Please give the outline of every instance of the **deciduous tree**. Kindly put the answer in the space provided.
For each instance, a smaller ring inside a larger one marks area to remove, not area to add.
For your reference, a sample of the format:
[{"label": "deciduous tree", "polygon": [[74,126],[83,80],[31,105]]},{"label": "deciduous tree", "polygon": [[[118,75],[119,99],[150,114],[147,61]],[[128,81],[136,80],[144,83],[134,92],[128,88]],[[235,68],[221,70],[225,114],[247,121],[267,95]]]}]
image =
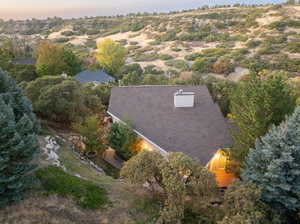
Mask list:
[{"label": "deciduous tree", "polygon": [[120,70],[125,64],[127,53],[127,51],[125,47],[118,43],[113,41],[112,39],[105,39],[97,44],[98,51],[96,57],[101,66],[107,70],[107,71],[113,75],[118,78]]},{"label": "deciduous tree", "polygon": [[39,46],[37,52],[37,62],[36,66],[37,72],[39,76],[47,76],[60,75],[64,73],[71,76],[76,74],[81,71],[82,63],[74,53],[70,50],[60,45],[52,43],[48,41],[43,41]]}]

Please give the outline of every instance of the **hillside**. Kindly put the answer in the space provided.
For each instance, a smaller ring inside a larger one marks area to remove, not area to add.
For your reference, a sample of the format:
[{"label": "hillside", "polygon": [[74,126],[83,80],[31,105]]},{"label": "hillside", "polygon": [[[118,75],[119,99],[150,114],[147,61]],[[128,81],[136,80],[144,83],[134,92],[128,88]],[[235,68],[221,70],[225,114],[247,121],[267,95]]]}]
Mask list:
[{"label": "hillside", "polygon": [[[206,71],[200,71],[221,78],[225,76],[235,81],[255,67],[259,71],[264,69],[277,70],[284,70],[290,72],[298,72],[300,61],[300,48],[299,44],[300,34],[300,6],[294,5],[276,5],[274,6],[240,7],[214,8],[210,9],[206,8],[171,14],[158,14],[134,15],[114,17],[99,17],[65,20],[58,18],[43,20],[9,21],[0,23],[0,35],[23,39],[30,45],[36,45],[41,39],[47,39],[68,45],[83,57],[88,65],[93,59],[93,55],[96,48],[96,43],[106,38],[110,38],[126,46],[130,53],[126,63],[132,63],[136,62],[144,67],[152,65],[172,76],[185,78],[189,76],[191,70],[198,70],[191,66],[196,59],[203,58],[207,59],[211,68]],[[220,62],[228,60],[232,63],[224,69],[221,64],[213,66],[215,62]]]},{"label": "hillside", "polygon": [[96,184],[102,187],[106,190],[109,202],[102,209],[86,209],[79,207],[71,197],[64,197],[45,193],[43,189],[38,185],[32,190],[28,198],[20,202],[0,210],[0,223],[35,223],[44,224],[49,223],[53,224],[60,223],[69,224],[86,223],[93,224],[100,223],[107,224],[130,223],[134,223],[146,221],[149,215],[145,209],[150,209],[149,211],[153,212],[151,205],[144,204],[146,199],[148,198],[148,194],[142,189],[139,191],[123,181],[118,179],[114,179],[102,172],[97,171],[82,160],[71,150],[70,145],[67,141],[61,141],[56,149],[48,150],[49,153],[46,153],[50,138],[45,136],[39,136],[42,152],[39,161],[40,168],[55,164],[64,168],[67,173]]}]

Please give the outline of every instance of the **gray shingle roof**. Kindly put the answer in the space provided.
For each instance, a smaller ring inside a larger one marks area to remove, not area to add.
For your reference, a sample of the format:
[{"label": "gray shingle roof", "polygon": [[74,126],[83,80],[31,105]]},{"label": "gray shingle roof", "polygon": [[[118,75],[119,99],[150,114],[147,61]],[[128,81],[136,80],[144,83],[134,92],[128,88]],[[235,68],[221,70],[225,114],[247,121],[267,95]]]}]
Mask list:
[{"label": "gray shingle roof", "polygon": [[[133,86],[129,87],[116,87],[112,89],[109,108],[108,111],[121,120],[130,120],[135,130],[146,137],[166,151],[171,152],[183,152],[197,160],[203,165],[207,164],[214,154],[219,148],[231,146],[232,140],[227,125],[218,105],[214,103],[210,95],[206,86]],[[192,108],[174,108],[174,93],[180,89],[186,91],[195,93],[195,106]]]},{"label": "gray shingle roof", "polygon": [[73,77],[75,78],[83,84],[93,82],[99,83],[103,83],[114,82],[115,80],[116,79],[112,77],[107,74],[102,70],[95,72],[94,72],[90,70],[86,70],[81,72],[75,76]]}]

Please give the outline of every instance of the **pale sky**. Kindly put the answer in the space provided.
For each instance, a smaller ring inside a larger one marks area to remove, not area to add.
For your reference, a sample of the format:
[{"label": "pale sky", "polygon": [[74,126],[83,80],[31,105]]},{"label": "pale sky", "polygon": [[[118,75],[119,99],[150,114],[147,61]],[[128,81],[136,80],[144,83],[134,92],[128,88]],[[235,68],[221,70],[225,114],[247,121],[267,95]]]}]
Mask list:
[{"label": "pale sky", "polygon": [[8,19],[43,18],[56,16],[69,18],[72,17],[97,16],[124,14],[132,12],[156,12],[178,10],[196,8],[204,5],[229,4],[242,3],[251,4],[280,3],[285,1],[283,0],[0,0],[0,18]]}]

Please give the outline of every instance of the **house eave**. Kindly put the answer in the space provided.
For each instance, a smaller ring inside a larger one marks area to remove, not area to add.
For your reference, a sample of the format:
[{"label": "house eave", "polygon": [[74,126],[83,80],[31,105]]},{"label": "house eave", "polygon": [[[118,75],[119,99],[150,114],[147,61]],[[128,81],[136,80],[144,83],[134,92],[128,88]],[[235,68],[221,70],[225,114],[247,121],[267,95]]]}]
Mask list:
[{"label": "house eave", "polygon": [[[142,138],[147,141],[160,151],[163,155],[167,155],[169,153],[151,140],[145,136],[135,129],[133,129],[135,133],[139,135]],[[119,118],[110,112],[108,111],[106,112],[116,120],[124,124],[127,124]]]}]

